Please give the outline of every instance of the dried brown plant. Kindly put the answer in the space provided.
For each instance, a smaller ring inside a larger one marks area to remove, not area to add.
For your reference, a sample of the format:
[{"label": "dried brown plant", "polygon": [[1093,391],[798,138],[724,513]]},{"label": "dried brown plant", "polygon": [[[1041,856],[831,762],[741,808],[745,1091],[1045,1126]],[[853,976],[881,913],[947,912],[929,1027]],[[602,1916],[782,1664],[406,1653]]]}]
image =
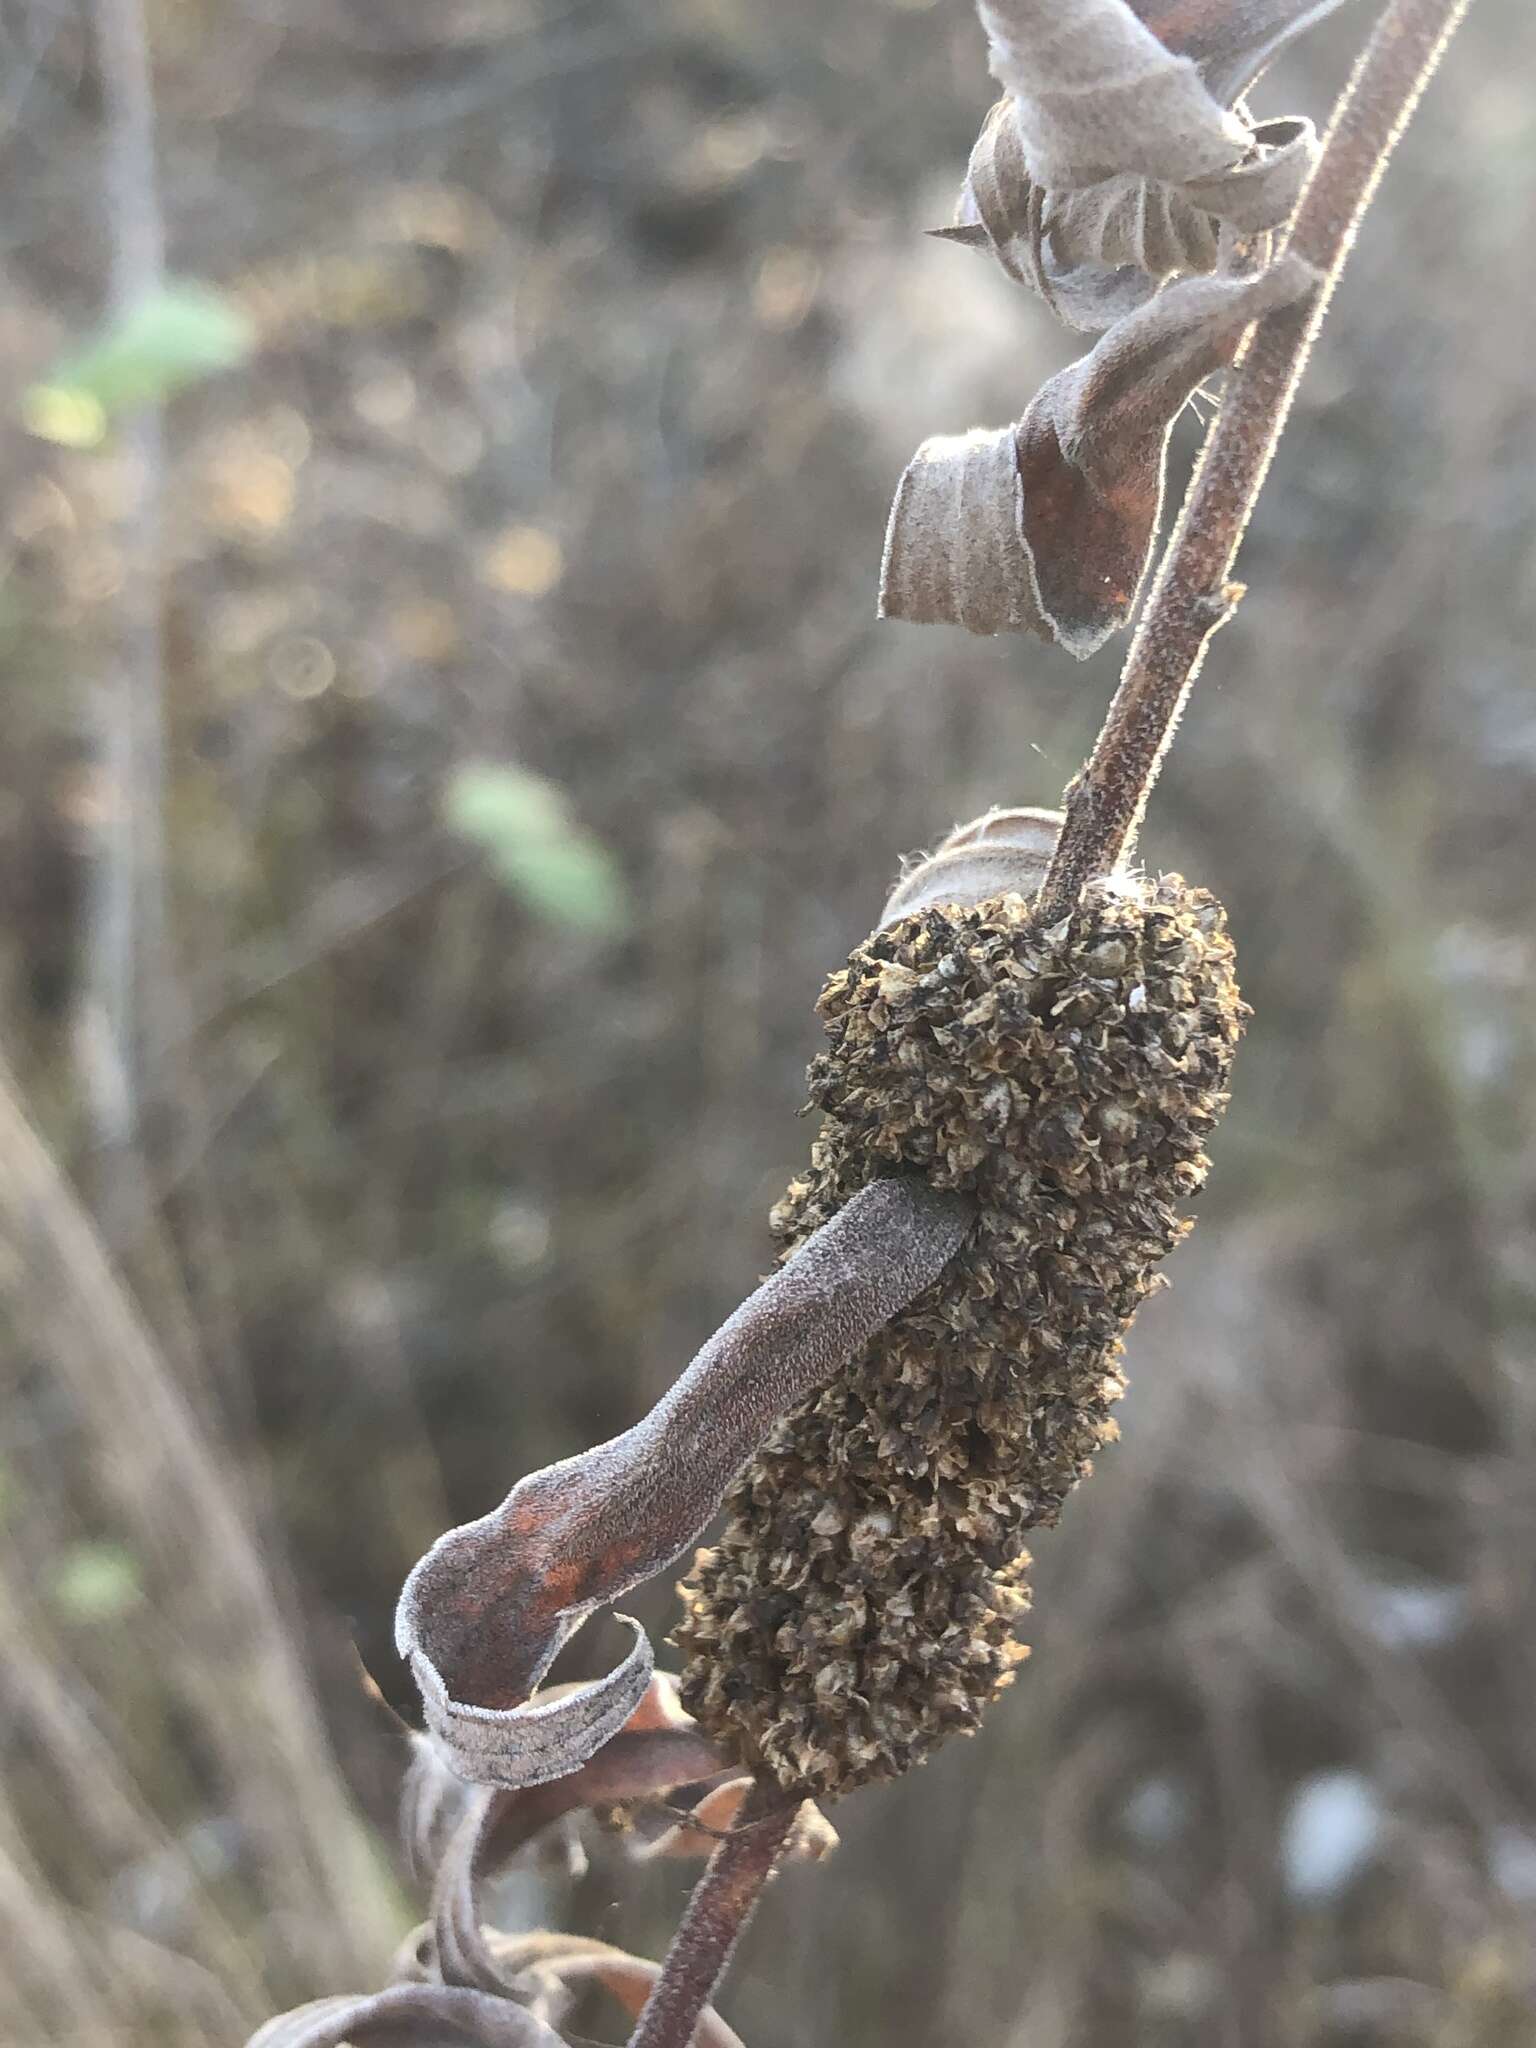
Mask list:
[{"label": "dried brown plant", "polygon": [[[1305,120],[1252,124],[1241,96],[1268,58],[1337,0],[979,0],[1002,99],[974,151],[952,238],[981,249],[1096,344],[1002,431],[925,444],[902,480],[891,519],[880,599],[887,616],[1036,632],[1084,655],[1131,617],[1156,534],[1168,432],[1195,389],[1230,365],[1225,393],[1098,743],[1056,813],[999,812],[957,832],[899,883],[878,929],[828,981],[820,1006],[830,1043],[810,1068],[811,1099],[824,1115],[809,1167],[773,1215],[782,1261],[643,1421],[611,1442],[522,1479],[498,1510],[442,1537],[409,1577],[397,1622],[428,1716],[411,1802],[417,1840],[438,1845],[433,1919],[383,1992],[311,2006],[262,2030],[259,2048],[314,2048],[387,2030],[509,2044],[554,2043],[571,1986],[596,1977],[636,2010],[634,2048],[730,2041],[709,2000],[762,1886],[788,1849],[826,1846],[805,1802],[907,1770],[948,1733],[971,1730],[1016,1663],[1024,1531],[1050,1522],[1113,1429],[1122,1333],[1188,1221],[1243,1017],[1222,908],[1200,889],[1129,867],[1139,819],[1208,641],[1242,594],[1227,577],[1310,345],[1374,184],[1468,0],[1388,0],[1320,147]],[[716,1846],[663,1966],[557,1936],[497,1938],[481,1926],[478,1885],[490,1863],[576,1807],[654,1801],[694,1788],[667,1847]],[[617,1669],[591,1684],[538,1690],[556,1655],[587,1617],[689,1551],[725,1499],[728,1520],[684,1582],[682,1703],[656,1674],[642,1630]]]}]

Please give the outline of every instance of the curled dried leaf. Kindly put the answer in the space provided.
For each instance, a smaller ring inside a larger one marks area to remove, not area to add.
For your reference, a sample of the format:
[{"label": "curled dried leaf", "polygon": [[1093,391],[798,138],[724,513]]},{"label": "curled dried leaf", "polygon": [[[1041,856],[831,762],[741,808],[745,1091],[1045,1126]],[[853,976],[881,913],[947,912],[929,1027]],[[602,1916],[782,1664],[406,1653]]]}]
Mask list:
[{"label": "curled dried leaf", "polygon": [[937,231],[939,237],[991,252],[1010,278],[1045,296],[1065,323],[1087,333],[1100,331],[1150,298],[1161,280],[1179,273],[1206,274],[1223,265],[1234,239],[1271,233],[1289,219],[1316,154],[1316,131],[1305,119],[1288,118],[1262,123],[1252,131],[1252,148],[1241,162],[1213,176],[1174,185],[1122,172],[1080,189],[1047,191],[1030,181],[1011,104],[1003,100],[991,111],[973,152],[953,228]]},{"label": "curled dried leaf", "polygon": [[467,2042],[482,2048],[566,2048],[561,2035],[526,2007],[486,1993],[434,1984],[406,1983],[373,1994],[333,1996],[314,2001],[267,2022],[248,2042],[248,2048],[338,2048],[350,2043],[359,2048],[375,2040],[389,2040],[401,2048],[445,2048],[446,2043]]},{"label": "curled dried leaf", "polygon": [[1047,191],[1031,182],[1023,164],[1010,101],[994,107],[974,148],[953,227],[936,231],[938,237],[992,253],[1009,277],[1046,297],[1061,319],[1081,332],[1099,332],[1150,298],[1161,280],[1180,273],[1205,274],[1224,265],[1235,240],[1274,232],[1290,217],[1315,157],[1318,143],[1310,121],[1288,117],[1255,127],[1245,160],[1218,174],[1176,185],[1121,173],[1077,190]]},{"label": "curled dried leaf", "polygon": [[[1293,210],[1318,149],[1311,123],[1291,117],[1252,125],[1231,103],[1277,50],[1342,0],[1149,0],[1132,8],[1123,0],[981,0],[995,71],[1009,91],[987,116],[969,163],[953,226],[939,236],[992,253],[1010,277],[1042,295],[1067,325],[1097,333],[1145,302],[1163,278],[1227,268],[1234,244],[1278,231]],[[1055,23],[1049,35],[1038,32],[1042,15]]]},{"label": "curled dried leaf", "polygon": [[988,39],[991,71],[1015,103],[1018,128],[1032,179],[1047,189],[1071,189],[1123,171],[1176,181],[1209,175],[1239,161],[1247,147],[1247,128],[1212,95],[1193,59],[1172,52],[1123,0],[978,0],[978,11]]},{"label": "curled dried leaf", "polygon": [[879,616],[917,623],[957,624],[979,635],[1026,629],[1048,639],[1056,636],[1042,604],[1023,534],[1023,506],[1015,427],[930,438],[921,445],[897,485],[886,537],[879,591]]},{"label": "curled dried leaf", "polygon": [[414,1866],[433,1870],[432,1918],[419,1954],[408,1947],[395,1971],[459,1986],[515,1996],[502,1942],[482,1925],[478,1895],[484,1879],[557,1821],[581,1807],[664,1797],[679,1788],[718,1776],[725,1759],[678,1704],[676,1680],[657,1673],[625,1727],[580,1769],[555,1781],[516,1790],[496,1790],[464,1783],[430,1739],[418,1738],[401,1799],[402,1828]]},{"label": "curled dried leaf", "polygon": [[[655,1672],[638,1706],[618,1733],[581,1768],[558,1779],[502,1793],[487,1809],[471,1875],[477,1878],[503,1864],[553,1823],[582,1808],[664,1795],[679,1786],[707,1780],[723,1769],[724,1760],[679,1703],[675,1677]],[[477,1788],[455,1773],[442,1750],[429,1737],[417,1736],[402,1792],[401,1829],[411,1867],[418,1875],[438,1873],[466,1816],[477,1804]],[[551,1688],[551,1699],[569,1695],[576,1687]]]},{"label": "curled dried leaf", "polygon": [[653,1665],[642,1629],[619,1669],[592,1684],[537,1699],[531,1697],[561,1647],[591,1613],[670,1564],[699,1537],[728,1486],[780,1416],[826,1382],[895,1313],[936,1278],[965,1237],[973,1215],[968,1203],[905,1177],[867,1186],[731,1316],[647,1418],[621,1437],[525,1478],[493,1513],[441,1537],[407,1580],[397,1616],[397,1645],[416,1673],[429,1729],[460,1777],[511,1788],[541,1784],[577,1769],[615,1735],[643,1699]]},{"label": "curled dried leaf", "polygon": [[[590,1683],[510,1705],[483,1705],[454,1697],[431,1657],[418,1651],[409,1655],[423,1702],[426,1726],[452,1759],[454,1768],[470,1782],[484,1785],[535,1786],[564,1776],[608,1742],[623,1726],[643,1696],[653,1671],[653,1651],[642,1626],[630,1616],[614,1616],[634,1632],[631,1646],[618,1666]],[[461,1588],[487,1576],[488,1553],[500,1550],[500,1538],[472,1525],[456,1563],[469,1568],[456,1583]],[[553,1618],[544,1640],[545,1651],[532,1685],[592,1609],[587,1608]],[[510,1687],[487,1687],[491,1699],[506,1699]]]},{"label": "curled dried leaf", "polygon": [[[583,1985],[595,1983],[612,1996],[630,2018],[637,2020],[660,1974],[659,1965],[602,1942],[563,1936],[536,1935],[506,1942],[506,1961],[517,1966],[522,1980],[558,2010]],[[723,2021],[712,2006],[705,2006],[697,2019],[690,2048],[744,2048],[739,2036]]]},{"label": "curled dried leaf", "polygon": [[887,534],[880,589],[880,615],[920,623],[956,623],[978,633],[1025,629],[1057,642],[1082,659],[1130,618],[1160,517],[1166,444],[1174,419],[1203,380],[1231,361],[1250,322],[1316,288],[1316,274],[1298,258],[1287,256],[1256,276],[1185,279],[1116,324],[1086,356],[1048,381],[1015,427],[924,442],[898,485]]},{"label": "curled dried leaf", "polygon": [[[630,1836],[629,1853],[633,1861],[643,1863],[682,1858],[695,1859],[711,1856],[720,1839],[734,1827],[754,1781],[749,1773],[740,1773],[728,1777],[705,1792],[686,1816],[647,1840]],[[799,1810],[782,1852],[786,1861],[820,1862],[838,1846],[838,1833],[814,1802],[806,1800]]]},{"label": "curled dried leaf", "polygon": [[1031,897],[1038,891],[1049,868],[1064,819],[1061,812],[1032,807],[997,808],[950,832],[933,852],[916,860],[906,869],[887,900],[879,921],[881,928],[942,903],[969,906],[1009,892]]}]

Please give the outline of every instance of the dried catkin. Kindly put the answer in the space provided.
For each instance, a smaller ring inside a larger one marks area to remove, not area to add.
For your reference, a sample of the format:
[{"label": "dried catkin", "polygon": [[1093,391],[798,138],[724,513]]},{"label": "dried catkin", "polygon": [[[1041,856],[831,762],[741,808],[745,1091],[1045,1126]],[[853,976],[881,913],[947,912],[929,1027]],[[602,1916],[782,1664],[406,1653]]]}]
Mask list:
[{"label": "dried catkin", "polygon": [[786,1255],[871,1179],[903,1170],[978,1198],[977,1226],[941,1279],[878,1333],[856,1365],[780,1424],[726,1498],[727,1523],[717,1547],[699,1552],[682,1589],[683,1701],[708,1732],[744,1763],[766,1766],[782,1784],[827,1797],[906,1771],[952,1732],[971,1732],[1023,1654],[1012,1633],[1026,1605],[1024,1532],[1052,1522],[1098,1446],[1116,1434],[1110,1409],[1123,1391],[1120,1337],[1167,1253],[1191,1227],[1183,1212],[1208,1170],[1203,1143],[1221,1111],[1243,1016],[1222,909],[1212,896],[1174,877],[1114,879],[1091,888],[1070,924],[1033,933],[1028,899],[1008,894],[971,908],[933,907],[878,930],[829,981],[818,1004],[830,1042],[809,1069],[811,1099],[824,1116],[807,1176],[793,1183],[771,1219]]}]

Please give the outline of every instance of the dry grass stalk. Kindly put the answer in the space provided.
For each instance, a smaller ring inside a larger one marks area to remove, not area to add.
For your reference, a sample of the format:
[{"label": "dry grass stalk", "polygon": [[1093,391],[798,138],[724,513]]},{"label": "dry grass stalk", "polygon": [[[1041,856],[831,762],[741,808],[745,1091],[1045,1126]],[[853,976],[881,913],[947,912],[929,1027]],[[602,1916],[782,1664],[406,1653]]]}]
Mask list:
[{"label": "dry grass stalk", "polygon": [[[387,1948],[391,1916],[387,1892],[343,1789],[253,1528],[231,1484],[231,1462],[208,1436],[101,1244],[95,1226],[0,1069],[0,1305],[31,1356],[45,1360],[91,1447],[100,1493],[146,1572],[154,1595],[151,1633],[171,1683],[223,1776],[252,1849],[269,1911],[281,1913],[302,1968],[334,1968],[338,1945],[362,1972]],[[68,1729],[59,1727],[56,1744],[68,1760]]]}]

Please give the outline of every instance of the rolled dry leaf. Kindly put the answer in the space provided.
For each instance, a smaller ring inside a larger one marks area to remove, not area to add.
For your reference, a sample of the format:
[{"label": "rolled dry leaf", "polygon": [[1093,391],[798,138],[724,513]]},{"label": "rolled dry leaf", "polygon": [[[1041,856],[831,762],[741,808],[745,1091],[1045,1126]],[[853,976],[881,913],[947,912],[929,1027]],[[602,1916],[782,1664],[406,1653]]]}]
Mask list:
[{"label": "rolled dry leaf", "polygon": [[1230,363],[1250,323],[1316,288],[1317,274],[1298,258],[1286,256],[1253,277],[1204,277],[1179,282],[1112,328],[1086,356],[1046,383],[1018,426],[1023,541],[1043,608],[1062,644],[1079,657],[1090,653],[1129,618],[1150,556],[1161,511],[1166,446],[1174,421],[1204,380]]},{"label": "rolled dry leaf", "polygon": [[1158,280],[1220,268],[1231,238],[1272,234],[1290,216],[1317,150],[1310,124],[1289,118],[1252,125],[1238,97],[1284,44],[1342,4],[1342,0],[977,0],[994,71],[1008,94],[989,114],[972,155],[953,224],[939,235],[992,253],[1010,277],[1040,294],[1069,326],[1098,333],[1149,299]]},{"label": "rolled dry leaf", "polygon": [[[613,1617],[634,1632],[631,1646],[619,1665],[590,1684],[506,1706],[486,1706],[454,1697],[431,1657],[418,1650],[407,1651],[422,1699],[427,1729],[444,1750],[458,1774],[474,1784],[512,1787],[535,1786],[560,1778],[579,1766],[619,1732],[643,1697],[654,1668],[652,1648],[642,1626],[630,1616],[617,1614]],[[541,1665],[533,1684],[585,1618],[587,1610],[554,1617],[542,1642]],[[469,1569],[457,1583],[474,1585],[492,1542],[465,1547]]]},{"label": "rolled dry leaf", "polygon": [[1028,629],[1085,659],[1131,617],[1160,517],[1166,444],[1174,419],[1203,380],[1230,362],[1250,322],[1316,287],[1316,274],[1298,258],[1287,256],[1256,276],[1195,278],[1178,283],[1115,325],[1086,356],[1048,381],[1015,427],[924,442],[898,485],[888,528],[879,595],[880,616],[918,623],[958,624],[978,633]]},{"label": "rolled dry leaf", "polygon": [[[1211,177],[1187,181],[1179,190],[1193,212],[1203,212],[1244,237],[1275,230],[1290,219],[1319,150],[1313,123],[1304,117],[1288,116],[1261,122],[1252,129],[1250,154],[1241,163]],[[1112,241],[1104,260],[1115,260]]]},{"label": "rolled dry leaf", "polygon": [[729,1485],[781,1415],[827,1381],[887,1320],[939,1275],[971,1226],[969,1205],[904,1177],[870,1185],[728,1319],[649,1416],[619,1438],[527,1477],[491,1515],[444,1534],[410,1574],[397,1611],[396,1643],[417,1677],[429,1730],[460,1777],[504,1787],[536,1786],[574,1771],[619,1732],[643,1697],[652,1672],[651,1648],[637,1623],[630,1652],[615,1672],[564,1694],[531,1697],[556,1655],[589,1615],[673,1562],[698,1539]]},{"label": "rolled dry leaf", "polygon": [[1211,94],[1192,58],[1174,54],[1135,14],[1125,0],[978,0],[978,11],[989,42],[990,70],[1016,102],[1018,124],[1030,173],[1035,183],[1052,190],[1084,186],[1121,171],[1177,182],[1207,175],[1237,162],[1248,148],[1247,128]]},{"label": "rolled dry leaf", "polygon": [[1258,125],[1243,160],[1206,177],[1174,184],[1123,171],[1076,189],[1044,189],[1031,178],[1014,102],[1005,98],[991,110],[972,153],[953,226],[936,235],[991,254],[1011,279],[1048,298],[1060,318],[1080,331],[1100,332],[1151,297],[1159,281],[1177,274],[1203,274],[1217,269],[1233,236],[1251,237],[1276,230],[1290,217],[1317,151],[1312,123],[1289,117]]},{"label": "rolled dry leaf", "polygon": [[899,481],[889,520],[880,577],[879,616],[908,622],[955,624],[981,636],[1026,629],[1050,640],[1056,636],[1036,586],[1030,553],[1023,540],[1023,505],[1015,426],[925,440]]},{"label": "rolled dry leaf", "polygon": [[[583,1985],[600,1985],[632,2018],[638,2016],[657,1978],[657,1964],[579,1933],[509,1933],[485,1928],[482,1941],[507,1991],[474,1991],[475,2005],[444,2001],[440,1984],[432,1927],[417,1927],[398,1953],[391,1991],[426,1986],[429,2001],[401,2001],[384,1992],[315,2001],[268,2023],[249,2048],[318,2048],[335,2037],[339,2022],[356,2029],[358,2043],[380,2034],[409,2048],[442,2048],[463,2013],[471,2013],[471,2025],[493,2031],[489,2038],[507,2038],[499,2006],[538,2020],[546,2031],[531,2037],[512,2020],[512,2043],[526,2037],[530,2048],[564,2038],[552,2034]],[[699,2016],[691,2048],[741,2048],[741,2041],[710,2004]],[[464,2030],[456,2037],[482,2041],[486,2034]]]},{"label": "rolled dry leaf", "polygon": [[[476,1877],[497,1868],[554,1822],[576,1809],[662,1795],[678,1787],[715,1776],[724,1763],[680,1704],[676,1677],[655,1671],[640,1702],[619,1732],[579,1770],[544,1784],[500,1793],[489,1809],[473,1864]],[[414,1736],[412,1760],[404,1779],[400,1805],[400,1832],[413,1873],[430,1878],[440,1871],[449,1847],[480,1789],[453,1771],[443,1750],[427,1736]],[[549,1688],[548,1700],[570,1696],[578,1687]]]},{"label": "rolled dry leaf", "polygon": [[[661,1972],[657,1964],[601,1942],[567,1938],[534,1936],[532,1942],[551,1942],[543,1954],[533,1955],[522,1965],[525,1978],[536,1983],[543,1980],[565,1999],[580,1986],[595,1982],[613,1998],[632,2021],[638,2018]],[[692,2036],[691,2048],[745,2048],[740,2038],[709,2005],[701,2011]],[[509,1944],[509,1959],[515,1945]]]},{"label": "rolled dry leaf", "polygon": [[450,2043],[477,2044],[477,2048],[567,2048],[560,2034],[525,2007],[487,1993],[435,1984],[397,1984],[377,1993],[335,1996],[316,2000],[269,2021],[251,2037],[246,2048],[342,2048],[345,2043],[361,2048],[375,2040],[388,2040],[400,2048],[444,2048]]},{"label": "rolled dry leaf", "polygon": [[1064,820],[1062,812],[1034,807],[996,808],[948,834],[933,853],[912,860],[889,895],[879,920],[880,928],[941,903],[969,905],[1010,893],[1032,896],[1039,892],[1051,862]]},{"label": "rolled dry leaf", "polygon": [[720,1774],[725,1760],[678,1703],[676,1680],[657,1673],[625,1727],[581,1768],[550,1783],[508,1791],[468,1785],[453,1772],[434,1743],[419,1737],[401,1800],[402,1827],[414,1865],[433,1869],[430,1976],[447,1984],[504,1994],[512,1990],[503,1952],[481,1923],[480,1892],[483,1882],[546,1828],[578,1808],[658,1798]]},{"label": "rolled dry leaf", "polygon": [[[738,1774],[709,1789],[684,1818],[647,1840],[629,1838],[630,1859],[641,1863],[682,1858],[697,1859],[710,1857],[722,1836],[733,1827],[754,1781],[750,1774]],[[783,1851],[783,1861],[820,1862],[839,1846],[839,1835],[814,1802],[805,1801],[797,1814]]]}]

